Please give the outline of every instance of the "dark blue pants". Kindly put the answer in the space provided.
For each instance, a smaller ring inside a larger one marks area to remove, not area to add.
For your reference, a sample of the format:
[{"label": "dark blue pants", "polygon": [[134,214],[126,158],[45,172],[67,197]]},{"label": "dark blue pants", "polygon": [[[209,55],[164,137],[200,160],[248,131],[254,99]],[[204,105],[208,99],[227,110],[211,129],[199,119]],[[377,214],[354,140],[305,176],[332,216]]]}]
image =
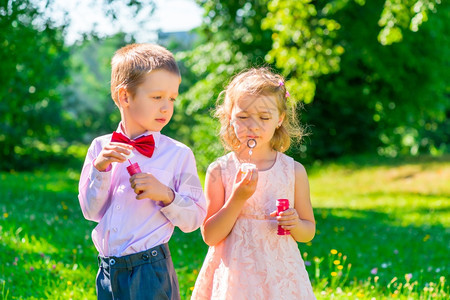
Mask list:
[{"label": "dark blue pants", "polygon": [[169,248],[167,244],[163,244],[150,249],[134,254],[121,257],[98,257],[99,263],[99,269],[96,281],[97,297],[102,300],[111,299],[119,300],[162,299],[178,300],[180,299],[178,282],[171,258]]}]

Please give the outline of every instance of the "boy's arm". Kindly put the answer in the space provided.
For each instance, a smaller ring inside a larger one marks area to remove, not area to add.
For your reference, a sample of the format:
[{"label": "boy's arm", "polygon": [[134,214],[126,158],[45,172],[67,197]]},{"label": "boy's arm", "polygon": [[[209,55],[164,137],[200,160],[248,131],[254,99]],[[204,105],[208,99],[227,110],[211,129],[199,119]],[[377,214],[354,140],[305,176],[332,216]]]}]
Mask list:
[{"label": "boy's arm", "polygon": [[179,173],[174,175],[176,179],[173,190],[174,194],[174,200],[168,205],[162,208],[161,211],[172,224],[179,227],[184,232],[190,232],[195,230],[200,227],[206,215],[206,203],[198,175],[194,155],[190,149],[189,152],[180,163]]},{"label": "boy's arm", "polygon": [[103,172],[97,170],[93,164],[95,159],[98,155],[102,148],[98,140],[94,140],[89,149],[82,170],[79,183],[79,194],[78,196],[82,212],[85,218],[92,221],[99,222],[107,209],[109,200],[108,194],[111,180],[111,166]]}]

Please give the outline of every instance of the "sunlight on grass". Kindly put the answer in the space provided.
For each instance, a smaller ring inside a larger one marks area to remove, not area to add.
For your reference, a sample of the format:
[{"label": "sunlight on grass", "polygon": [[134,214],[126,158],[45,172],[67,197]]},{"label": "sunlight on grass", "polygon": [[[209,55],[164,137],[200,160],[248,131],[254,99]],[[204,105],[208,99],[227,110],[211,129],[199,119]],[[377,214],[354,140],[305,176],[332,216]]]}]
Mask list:
[{"label": "sunlight on grass", "polygon": [[[450,232],[450,156],[448,159],[416,158],[413,162],[392,161],[356,164],[343,161],[308,168],[311,188],[311,197],[317,223],[317,232],[313,242],[299,244],[317,299],[447,299],[449,295],[448,283],[445,279],[450,277],[448,259]],[[95,299],[95,278],[97,270],[96,253],[89,234],[96,224],[83,219],[76,194],[80,170],[69,169],[22,173],[0,173],[0,192],[3,197],[0,204],[0,299]],[[173,260],[179,278],[181,299],[189,299],[197,276],[203,262],[207,249],[198,230],[187,234],[176,229],[170,243]]]}]

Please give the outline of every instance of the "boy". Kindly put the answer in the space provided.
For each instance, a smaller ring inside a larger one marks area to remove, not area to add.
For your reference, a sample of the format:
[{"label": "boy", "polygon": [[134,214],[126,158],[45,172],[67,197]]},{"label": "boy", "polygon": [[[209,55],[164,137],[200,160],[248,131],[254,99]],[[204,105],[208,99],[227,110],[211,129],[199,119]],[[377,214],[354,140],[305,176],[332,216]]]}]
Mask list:
[{"label": "boy", "polygon": [[[99,253],[99,269],[96,281],[98,299],[180,299],[177,279],[167,244],[176,225],[184,232],[195,231],[202,223],[205,216],[205,201],[196,168],[195,159],[191,150],[186,146],[160,133],[161,129],[170,121],[181,78],[177,65],[172,54],[163,47],[150,44],[132,44],[119,49],[112,58],[111,95],[121,114],[121,121],[116,132],[96,138],[90,146],[81,174],[79,186],[79,200],[84,217],[98,223],[92,233],[92,239]],[[130,177],[126,169],[129,163],[138,163],[142,172]]]}]

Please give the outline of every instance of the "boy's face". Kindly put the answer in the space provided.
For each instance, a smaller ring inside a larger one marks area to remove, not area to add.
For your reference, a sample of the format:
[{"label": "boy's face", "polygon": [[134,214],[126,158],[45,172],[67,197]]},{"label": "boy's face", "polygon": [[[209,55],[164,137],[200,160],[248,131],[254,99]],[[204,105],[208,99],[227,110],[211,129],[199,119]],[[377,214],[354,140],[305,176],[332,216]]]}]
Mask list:
[{"label": "boy's face", "polygon": [[139,135],[146,131],[161,131],[164,126],[168,124],[173,114],[174,101],[178,95],[178,89],[181,80],[179,76],[166,70],[161,69],[152,71],[145,76],[145,80],[137,88],[134,96],[128,95],[127,111],[126,126],[130,137]]}]

